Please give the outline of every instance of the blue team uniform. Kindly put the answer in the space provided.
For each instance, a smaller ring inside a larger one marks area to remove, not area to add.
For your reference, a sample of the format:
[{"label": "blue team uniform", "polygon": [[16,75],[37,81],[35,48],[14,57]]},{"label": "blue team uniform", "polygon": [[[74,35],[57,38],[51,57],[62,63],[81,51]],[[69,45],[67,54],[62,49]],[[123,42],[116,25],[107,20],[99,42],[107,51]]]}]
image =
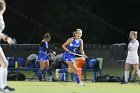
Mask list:
[{"label": "blue team uniform", "polygon": [[[52,50],[49,50],[48,47],[48,42],[45,42],[43,39],[39,47],[38,61],[42,61],[49,62],[48,55],[46,55],[50,52],[52,52]],[[50,77],[50,81],[53,81],[54,80],[52,75],[52,71],[51,68],[47,69],[46,68],[42,69],[40,68],[38,71],[37,75],[38,79],[39,80],[43,80],[41,78],[42,76],[41,76],[43,72],[43,76],[44,80],[46,80],[46,70],[47,72]]]},{"label": "blue team uniform", "polygon": [[39,47],[39,49],[38,60],[40,61],[44,61],[48,62],[48,57],[47,55],[48,51],[47,53],[48,46],[48,42],[45,42],[43,39]]},{"label": "blue team uniform", "polygon": [[[80,47],[82,41],[81,37],[79,40],[76,40],[73,36],[73,40],[72,43],[66,46],[68,50],[72,52],[73,53],[75,53],[76,49]],[[74,62],[75,56],[74,54],[69,54],[69,53],[65,51],[64,54],[64,62]],[[77,41],[79,42],[76,42]]]}]

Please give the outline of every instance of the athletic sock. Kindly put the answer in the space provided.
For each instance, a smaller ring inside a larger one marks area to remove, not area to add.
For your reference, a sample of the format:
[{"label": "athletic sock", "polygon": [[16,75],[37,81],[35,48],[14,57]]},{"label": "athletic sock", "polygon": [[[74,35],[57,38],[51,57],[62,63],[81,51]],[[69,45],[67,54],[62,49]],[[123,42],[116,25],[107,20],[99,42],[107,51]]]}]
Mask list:
[{"label": "athletic sock", "polygon": [[77,73],[75,74],[74,74],[77,84],[81,83],[80,82],[80,79],[78,73]]},{"label": "athletic sock", "polygon": [[52,70],[50,69],[48,69],[47,72],[49,76],[52,76]]},{"label": "athletic sock", "polygon": [[37,76],[39,80],[41,79],[42,71],[40,68],[37,73]]},{"label": "athletic sock", "polygon": [[129,76],[129,71],[125,71],[125,79],[124,77],[125,82],[128,82]]},{"label": "athletic sock", "polygon": [[2,90],[6,85],[7,87],[7,72],[8,74],[7,68],[4,68],[0,67],[0,83]]},{"label": "athletic sock", "polygon": [[43,79],[46,80],[47,80],[46,77],[46,71],[44,69],[43,74]]}]

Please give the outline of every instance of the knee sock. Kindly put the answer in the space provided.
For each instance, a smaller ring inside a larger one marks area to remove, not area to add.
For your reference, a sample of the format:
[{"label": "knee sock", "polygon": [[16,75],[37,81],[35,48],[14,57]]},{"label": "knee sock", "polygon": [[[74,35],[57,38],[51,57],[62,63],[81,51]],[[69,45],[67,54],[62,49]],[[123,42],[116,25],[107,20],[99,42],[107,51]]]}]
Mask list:
[{"label": "knee sock", "polygon": [[52,70],[50,69],[48,69],[47,72],[49,76],[52,76]]},{"label": "knee sock", "polygon": [[125,71],[125,79],[124,77],[125,82],[128,82],[129,76],[129,71]]},{"label": "knee sock", "polygon": [[38,80],[39,79],[40,79],[43,71],[40,69],[39,69],[37,73]]},{"label": "knee sock", "polygon": [[7,68],[4,68],[0,67],[0,85],[2,89],[6,86],[7,86],[7,72],[8,74]]},{"label": "knee sock", "polygon": [[46,80],[47,80],[46,77],[46,71],[44,69],[43,74],[43,79]]},{"label": "knee sock", "polygon": [[65,73],[61,73],[61,79],[59,80],[64,81],[65,79]]},{"label": "knee sock", "polygon": [[80,79],[78,73],[77,73],[75,74],[74,74],[77,84],[81,83],[80,82]]}]

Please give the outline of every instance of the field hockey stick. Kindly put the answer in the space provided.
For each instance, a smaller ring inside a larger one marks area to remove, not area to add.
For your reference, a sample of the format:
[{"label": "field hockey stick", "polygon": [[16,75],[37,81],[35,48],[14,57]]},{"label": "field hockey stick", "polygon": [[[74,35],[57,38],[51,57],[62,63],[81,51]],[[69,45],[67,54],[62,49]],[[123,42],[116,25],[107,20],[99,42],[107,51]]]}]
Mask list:
[{"label": "field hockey stick", "polygon": [[17,44],[17,42],[15,38],[12,38],[13,42],[13,44]]},{"label": "field hockey stick", "polygon": [[87,58],[89,57],[79,54],[75,53],[71,53],[73,54],[81,57]]},{"label": "field hockey stick", "polygon": [[70,53],[81,57],[83,57],[85,56],[75,53]]},{"label": "field hockey stick", "polygon": [[[88,58],[86,56],[75,53],[70,53],[76,55],[80,57],[83,57]],[[55,48],[55,49],[59,49],[64,50],[62,48],[56,47]]]}]

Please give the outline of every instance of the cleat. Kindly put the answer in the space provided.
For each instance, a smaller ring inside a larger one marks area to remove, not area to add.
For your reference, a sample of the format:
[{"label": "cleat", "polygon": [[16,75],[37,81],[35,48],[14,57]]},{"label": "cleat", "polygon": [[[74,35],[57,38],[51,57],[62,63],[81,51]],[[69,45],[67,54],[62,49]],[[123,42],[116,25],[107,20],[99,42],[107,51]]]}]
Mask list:
[{"label": "cleat", "polygon": [[81,86],[85,86],[86,85],[82,82],[81,82],[77,85]]},{"label": "cleat", "polygon": [[8,86],[6,86],[2,89],[0,89],[0,91],[7,92],[11,91],[15,91],[15,89]]},{"label": "cleat", "polygon": [[122,82],[120,83],[122,84],[128,84],[128,82],[124,81]]}]

